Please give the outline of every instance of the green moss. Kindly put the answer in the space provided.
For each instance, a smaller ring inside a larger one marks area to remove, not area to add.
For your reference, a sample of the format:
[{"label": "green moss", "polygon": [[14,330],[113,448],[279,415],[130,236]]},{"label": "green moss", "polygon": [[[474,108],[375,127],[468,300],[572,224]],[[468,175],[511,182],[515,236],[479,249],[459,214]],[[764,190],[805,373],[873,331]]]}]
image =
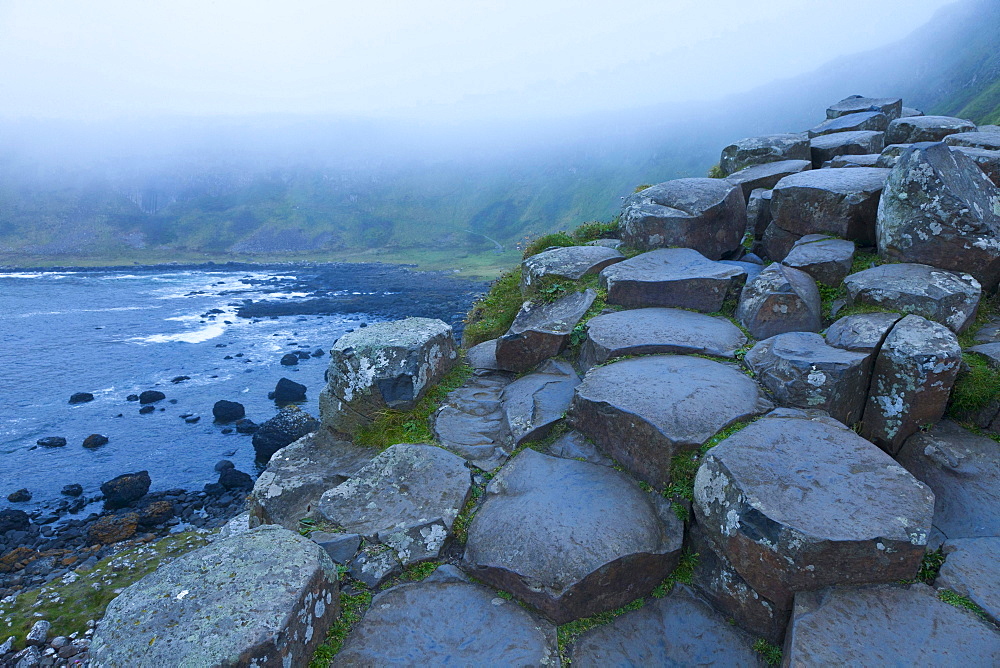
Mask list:
[{"label": "green moss", "polygon": [[442,563],[441,561],[426,561],[410,565],[404,568],[401,574],[388,579],[379,586],[379,590],[384,590],[402,583],[409,582],[418,582],[424,580],[434,572]]},{"label": "green moss", "polygon": [[1000,293],[981,299],[977,310],[976,317],[967,329],[958,336],[959,342],[963,349],[971,347],[979,343],[975,340],[975,336],[982,327],[992,321],[1000,315]]},{"label": "green moss", "polygon": [[525,249],[523,256],[524,259],[534,256],[551,247],[566,247],[579,245],[579,241],[575,239],[565,232],[561,231],[554,233],[544,235],[530,242]]},{"label": "green moss", "polygon": [[780,665],[783,657],[781,648],[769,642],[762,638],[758,638],[753,644],[752,649],[759,654],[765,663],[774,666]]},{"label": "green moss", "polygon": [[497,338],[506,332],[514,320],[524,301],[520,288],[522,269],[518,266],[500,276],[492,285],[488,293],[474,304],[465,321],[466,325],[463,340],[469,347],[488,340]]},{"label": "green moss", "polygon": [[843,286],[834,287],[821,282],[817,281],[817,286],[821,299],[822,313],[823,321],[828,322],[833,319],[832,310],[834,304],[837,300],[846,298],[847,292]]},{"label": "green moss", "polygon": [[582,224],[572,232],[572,237],[582,244],[600,239],[615,238],[619,231],[619,226],[620,214],[609,221],[591,221]]},{"label": "green moss", "polygon": [[853,259],[849,274],[857,273],[887,263],[886,261],[881,258],[876,254],[867,252],[856,252]]},{"label": "green moss", "polygon": [[626,605],[616,609],[598,614],[591,617],[575,620],[566,624],[559,626],[557,630],[558,645],[560,658],[564,666],[572,663],[568,655],[568,647],[588,630],[600,626],[606,625],[622,614],[641,608],[645,604],[645,599],[639,598]]},{"label": "green moss", "polygon": [[653,187],[651,186],[655,184],[643,184],[636,186],[633,191],[633,194],[637,193],[648,188]]},{"label": "green moss", "polygon": [[983,620],[989,623],[992,623],[988,614],[978,605],[965,596],[959,594],[951,590],[943,589],[938,591],[938,598],[943,601],[951,605],[971,611]]},{"label": "green moss", "polygon": [[714,164],[708,171],[707,176],[710,178],[721,179],[726,177],[726,175],[721,168],[721,164]]},{"label": "green moss", "polygon": [[318,646],[308,668],[327,668],[341,649],[346,638],[353,626],[362,619],[365,612],[371,604],[372,596],[371,592],[362,592],[355,595],[349,595],[344,593],[340,594],[341,613],[329,630],[323,643]]},{"label": "green moss", "polygon": [[485,492],[485,484],[474,484],[469,499],[457,516],[453,524],[453,534],[458,544],[465,545],[468,535],[468,528],[478,509],[481,500]]},{"label": "green moss", "polygon": [[675,584],[680,583],[688,585],[692,585],[694,574],[694,570],[697,566],[699,553],[692,553],[685,549],[681,556],[677,566],[652,592],[653,598],[662,598],[668,595],[672,590]]},{"label": "green moss", "polygon": [[1000,399],[1000,372],[991,367],[985,356],[971,352],[967,352],[962,354],[965,364],[959,373],[952,390],[948,414],[961,415],[968,412],[974,412],[986,407],[993,401]]}]

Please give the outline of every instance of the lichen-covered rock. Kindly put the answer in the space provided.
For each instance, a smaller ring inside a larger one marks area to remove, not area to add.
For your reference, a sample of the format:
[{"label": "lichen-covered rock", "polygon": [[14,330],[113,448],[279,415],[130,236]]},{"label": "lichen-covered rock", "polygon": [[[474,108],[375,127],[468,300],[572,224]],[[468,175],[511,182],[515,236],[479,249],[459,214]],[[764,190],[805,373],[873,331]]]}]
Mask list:
[{"label": "lichen-covered rock", "polygon": [[782,260],[782,264],[801,270],[813,277],[818,282],[830,286],[838,287],[851,270],[856,245],[849,240],[837,239],[824,235],[806,235],[797,241],[787,256]]},{"label": "lichen-covered rock", "polygon": [[[508,444],[509,450],[527,441],[543,438],[555,424],[566,414],[580,380],[570,363],[554,359],[546,362],[533,373],[525,375],[506,386],[502,391],[500,399],[501,420],[500,425],[500,437]],[[509,455],[509,451],[503,454],[504,460]]]},{"label": "lichen-covered rock", "polygon": [[320,428],[320,422],[294,404],[280,410],[275,416],[261,424],[253,434],[252,441],[257,461],[267,462],[276,452]]},{"label": "lichen-covered rock", "polygon": [[693,309],[704,312],[715,312],[721,310],[723,302],[743,284],[746,274],[741,268],[709,260],[699,252],[688,248],[673,248],[650,251],[604,269],[600,274],[601,285],[608,291],[607,303],[636,308],[656,306]]},{"label": "lichen-covered rock", "polygon": [[128,539],[135,535],[140,520],[138,513],[131,512],[103,516],[89,526],[87,530],[88,536],[91,543],[102,545],[108,545]]},{"label": "lichen-covered rock", "polygon": [[545,360],[559,354],[568,343],[573,330],[589,309],[596,297],[596,292],[590,288],[582,292],[571,292],[551,302],[536,303],[524,302],[508,332],[497,340],[495,352],[498,369],[519,373],[530,370]]},{"label": "lichen-covered rock", "polygon": [[839,156],[861,154],[881,153],[885,145],[885,133],[873,131],[850,131],[818,136],[810,140],[812,162],[814,169],[819,169],[825,163]]},{"label": "lichen-covered rock", "polygon": [[323,550],[306,538],[278,526],[265,526],[250,532],[216,541],[160,567],[124,591],[110,603],[102,621],[97,626],[90,649],[92,665],[115,667],[185,665],[195,666],[250,665],[305,665],[339,613],[339,590],[335,566]]},{"label": "lichen-covered rock", "polygon": [[597,273],[605,267],[625,259],[624,255],[615,249],[598,246],[589,246],[585,245],[549,249],[525,259],[522,263],[522,280],[521,285],[522,293],[526,294],[536,288],[541,280],[547,277],[578,280],[589,274]]},{"label": "lichen-covered rock", "polygon": [[955,147],[952,150],[963,154],[971,159],[996,186],[1000,187],[1000,150],[992,150],[964,147]]},{"label": "lichen-covered rock", "polygon": [[720,168],[726,176],[750,166],[788,160],[810,160],[809,139],[805,133],[797,134],[779,134],[753,137],[742,139],[724,148],[721,155]]},{"label": "lichen-covered rock", "polygon": [[834,119],[853,114],[875,111],[885,114],[890,122],[901,116],[902,108],[902,100],[898,98],[870,98],[857,95],[853,95],[846,98],[828,108],[826,114],[828,119]]},{"label": "lichen-covered rock", "polygon": [[866,313],[847,316],[836,321],[827,330],[825,335],[827,344],[841,349],[869,353],[874,353],[879,349],[891,328],[904,316],[896,313]]},{"label": "lichen-covered rock", "polygon": [[688,178],[665,182],[640,191],[626,198],[622,211],[620,225],[622,240],[625,245],[645,250],[674,246],[694,249],[710,259],[717,260],[738,250],[746,227],[746,204],[741,187],[725,180],[705,178]]},{"label": "lichen-covered rock", "polygon": [[783,178],[812,168],[811,160],[786,160],[747,167],[727,177],[726,181],[740,186],[745,199],[749,200],[752,191],[756,189],[771,189]]},{"label": "lichen-covered rock", "polygon": [[144,471],[123,474],[103,483],[100,488],[103,495],[105,506],[109,508],[121,508],[143,497],[149,491],[151,480],[148,471]]},{"label": "lichen-covered rock", "polygon": [[962,119],[944,116],[918,116],[920,117],[899,118],[890,123],[886,132],[886,144],[898,144],[924,142],[940,142],[947,136],[952,134],[976,131],[976,126],[972,122]]},{"label": "lichen-covered rock", "polygon": [[473,376],[461,387],[451,392],[440,409],[433,415],[433,432],[444,448],[460,456],[481,469],[490,470],[503,463],[509,454],[508,446],[502,438],[502,422],[504,417],[501,408],[501,393],[511,380],[504,375]]},{"label": "lichen-covered rock", "polygon": [[764,339],[782,333],[793,331],[809,331],[818,332],[822,326],[822,310],[820,294],[813,278],[800,270],[778,264],[772,264],[742,290],[735,316],[756,339]]},{"label": "lichen-covered rock", "polygon": [[889,117],[879,111],[864,111],[828,119],[808,131],[810,139],[824,135],[842,132],[861,131],[871,131],[884,132],[889,125]]},{"label": "lichen-covered rock", "polygon": [[912,146],[912,144],[890,144],[884,148],[876,162],[876,167],[892,169],[895,166],[903,152]]}]

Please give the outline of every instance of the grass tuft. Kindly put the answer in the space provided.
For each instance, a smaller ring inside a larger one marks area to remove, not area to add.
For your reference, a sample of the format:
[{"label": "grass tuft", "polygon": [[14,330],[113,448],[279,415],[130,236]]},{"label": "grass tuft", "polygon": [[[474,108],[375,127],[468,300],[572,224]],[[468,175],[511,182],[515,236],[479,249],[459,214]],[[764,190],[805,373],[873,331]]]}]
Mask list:
[{"label": "grass tuft", "polygon": [[341,649],[346,638],[353,626],[361,619],[371,603],[372,597],[371,592],[362,592],[355,595],[349,595],[344,593],[340,594],[341,611],[340,615],[330,628],[323,643],[317,647],[313,657],[309,664],[309,668],[327,668]]},{"label": "grass tuft", "polygon": [[720,179],[727,177],[722,169],[720,164],[714,164],[708,171],[707,175],[709,178]]},{"label": "grass tuft", "polygon": [[773,644],[762,638],[758,638],[753,644],[752,649],[760,655],[764,662],[769,665],[776,666],[781,664],[783,656],[781,648]]},{"label": "grass tuft", "polygon": [[693,581],[694,571],[697,565],[699,554],[690,552],[686,549],[682,554],[677,566],[652,592],[652,596],[658,599],[667,596],[672,590],[675,584],[679,583],[691,585]]},{"label": "grass tuft", "polygon": [[1000,373],[989,364],[987,358],[977,353],[969,352],[963,354],[964,364],[958,375],[951,394],[949,409],[949,415],[960,416],[965,413],[978,411],[986,407],[992,402],[1000,399]]},{"label": "grass tuft", "polygon": [[465,321],[466,325],[463,337],[464,343],[469,347],[488,340],[497,338],[502,335],[509,329],[524,301],[520,288],[522,271],[520,266],[502,274],[494,281],[486,295],[474,303]]},{"label": "grass tuft", "polygon": [[943,601],[951,605],[971,611],[986,622],[992,624],[992,621],[986,611],[970,599],[951,590],[946,589],[938,590],[938,598]]}]

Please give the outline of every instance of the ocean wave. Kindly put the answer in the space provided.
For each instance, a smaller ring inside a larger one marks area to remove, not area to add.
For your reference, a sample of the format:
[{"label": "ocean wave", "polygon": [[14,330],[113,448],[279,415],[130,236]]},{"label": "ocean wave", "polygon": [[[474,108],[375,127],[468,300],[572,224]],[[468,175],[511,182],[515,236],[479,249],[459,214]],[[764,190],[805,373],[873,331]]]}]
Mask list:
[{"label": "ocean wave", "polygon": [[140,337],[129,339],[129,342],[150,344],[161,343],[180,342],[187,343],[201,343],[217,337],[225,333],[227,326],[221,323],[217,323],[197,330],[172,334],[157,334],[145,337]]}]

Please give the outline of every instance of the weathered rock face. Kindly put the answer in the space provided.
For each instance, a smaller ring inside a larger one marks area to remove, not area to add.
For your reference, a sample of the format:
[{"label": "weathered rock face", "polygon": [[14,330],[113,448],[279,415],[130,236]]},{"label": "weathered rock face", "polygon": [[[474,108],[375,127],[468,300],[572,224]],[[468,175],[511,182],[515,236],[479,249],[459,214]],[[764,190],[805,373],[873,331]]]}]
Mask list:
[{"label": "weathered rock face", "polygon": [[874,111],[880,112],[886,115],[890,122],[900,117],[902,110],[902,100],[898,98],[871,98],[854,95],[846,98],[828,108],[826,113],[829,120],[852,114]]},{"label": "weathered rock face", "polygon": [[752,191],[748,201],[747,210],[747,214],[748,222],[747,231],[753,234],[756,239],[760,239],[771,222],[772,218],[770,207],[773,194],[772,190],[757,189]]},{"label": "weathered rock face", "polygon": [[981,607],[995,624],[1000,620],[1000,575],[996,566],[996,556],[1000,551],[1000,536],[949,540],[943,547],[947,558],[935,583],[935,587],[948,589],[968,598]]},{"label": "weathered rock face", "polygon": [[586,435],[636,477],[658,488],[670,484],[670,460],[678,453],[698,447],[719,431],[732,423],[766,412],[770,407],[756,383],[732,366],[700,358],[680,356],[654,356],[625,360],[591,369],[577,389],[568,417],[571,424]]},{"label": "weathered rock face", "polygon": [[924,112],[918,109],[904,106],[903,105],[900,118],[906,118],[925,115]]},{"label": "weathered rock face", "polygon": [[811,169],[812,163],[808,160],[786,160],[747,167],[727,177],[726,181],[740,186],[745,199],[749,200],[752,191],[756,189],[772,189],[783,177]]},{"label": "weathered rock face", "polygon": [[796,594],[794,614],[785,648],[785,661],[792,666],[849,665],[993,665],[1000,654],[1000,634],[965,611],[939,600],[931,588],[923,584],[905,586],[877,586],[861,588],[838,588]]},{"label": "weathered rock face", "polygon": [[844,281],[850,302],[876,306],[905,313],[919,315],[944,325],[956,332],[961,332],[974,321],[981,294],[981,286],[971,275],[954,273],[922,264],[901,263],[882,265],[850,275]]},{"label": "weathered rock face", "polygon": [[519,373],[530,370],[543,361],[558,354],[567,344],[574,328],[587,312],[596,297],[596,293],[590,289],[581,292],[571,292],[550,303],[538,303],[525,302],[507,333],[497,340],[495,355],[498,369]]},{"label": "weathered rock face", "polygon": [[601,286],[608,290],[608,303],[636,308],[654,306],[689,308],[705,312],[719,311],[724,301],[742,285],[745,275],[742,269],[706,259],[701,253],[688,248],[673,248],[647,252],[607,268],[600,273]]},{"label": "weathered rock face", "polygon": [[822,326],[822,316],[821,299],[815,282],[808,274],[793,268],[773,263],[743,289],[736,312],[736,317],[756,339],[763,339],[790,331],[819,331]]},{"label": "weathered rock face", "polygon": [[875,241],[875,230],[879,200],[890,170],[871,168],[843,169],[815,170],[787,177],[777,184],[772,195],[771,211],[775,224],[785,230],[799,236],[818,233],[826,233],[872,246]]},{"label": "weathered rock face", "polygon": [[480,371],[499,371],[496,360],[496,339],[492,339],[478,344],[467,350],[466,357],[466,361],[473,370]]},{"label": "weathered rock face", "polygon": [[759,245],[755,244],[754,250],[760,252],[766,257],[773,261],[779,262],[786,257],[795,243],[800,239],[799,235],[787,231],[780,227],[772,220],[767,226],[762,240]]},{"label": "weathered rock face", "polygon": [[563,278],[571,280],[579,280],[585,275],[597,273],[605,267],[625,259],[623,254],[614,249],[600,246],[574,246],[570,247],[553,248],[525,259],[522,263],[522,293],[527,294],[545,277]]},{"label": "weathered rock face", "polygon": [[806,235],[797,241],[790,252],[782,261],[784,265],[801,270],[813,277],[815,281],[831,286],[839,286],[848,274],[852,265],[855,249],[854,242],[832,238],[825,235]]},{"label": "weathered rock face", "polygon": [[579,432],[572,430],[554,440],[544,453],[553,456],[607,466],[614,466],[614,461],[600,452],[592,442]]},{"label": "weathered rock face", "polygon": [[100,486],[101,491],[104,496],[104,503],[109,508],[118,508],[123,507],[143,497],[149,490],[151,483],[151,478],[146,470],[135,473],[126,473],[104,483]]},{"label": "weathered rock face", "polygon": [[900,118],[891,122],[886,132],[886,144],[898,144],[924,142],[941,142],[947,135],[976,131],[976,125],[964,119],[944,116],[919,116],[921,117]]},{"label": "weathered rock face", "polygon": [[320,428],[320,422],[304,411],[300,410],[297,406],[291,405],[279,411],[277,415],[261,424],[254,433],[252,441],[258,461],[266,462],[279,450],[295,441]]},{"label": "weathered rock face", "polygon": [[861,154],[859,155],[848,155],[838,156],[823,165],[824,168],[845,168],[868,167],[879,167],[878,162],[882,154]]},{"label": "weathered rock face", "polygon": [[958,147],[960,146],[990,150],[1000,150],[1000,132],[996,131],[985,132],[982,127],[979,132],[966,132],[950,135],[943,140],[950,146]]},{"label": "weathered rock face", "polygon": [[896,454],[905,440],[923,425],[936,422],[943,416],[961,361],[961,349],[955,335],[945,327],[915,315],[908,315],[896,324],[886,338],[875,361],[871,384],[866,404],[861,434],[891,454]]},{"label": "weathered rock face", "polygon": [[468,571],[478,579],[510,592],[559,624],[618,607],[652,590],[677,563],[684,527],[661,497],[643,492],[633,480],[609,467],[546,456],[529,449],[522,452],[494,477],[487,488],[485,501],[470,525],[464,560]]},{"label": "weathered rock face", "polygon": [[975,434],[950,421],[942,421],[927,432],[918,432],[907,439],[897,456],[898,461],[916,477],[927,484],[935,493],[934,526],[949,539],[1000,536],[1000,453],[995,442],[986,437]]},{"label": "weathered rock face", "polygon": [[440,320],[421,318],[409,318],[400,321],[377,323],[342,336],[331,349],[327,385],[320,396],[320,413],[324,426],[336,432],[352,434],[360,427],[371,423],[378,412],[388,408],[408,410],[457,363],[458,355],[451,327]]},{"label": "weathered rock face", "polygon": [[305,665],[339,613],[339,590],[335,565],[321,548],[302,536],[276,526],[266,526],[247,533],[223,539],[181,557],[151,573],[113,599],[96,630],[90,650],[94,666],[175,665]]},{"label": "weathered rock face", "polygon": [[799,411],[781,410],[750,425],[708,451],[694,482],[694,510],[699,524],[751,587],[781,607],[789,606],[793,593],[831,585],[889,582],[914,576],[919,567],[931,527],[934,494],[883,452],[828,416],[811,418]]},{"label": "weathered rock face", "polygon": [[871,372],[871,355],[867,353],[853,352],[829,346],[820,334],[805,332],[788,332],[757,343],[746,355],[745,362],[754,371],[759,382],[770,391],[780,405],[808,409],[822,409],[835,419],[849,426],[861,419]]},{"label": "weathered rock face", "polygon": [[989,150],[976,148],[958,147],[954,147],[953,151],[959,152],[970,158],[996,186],[1000,186],[1000,150]]},{"label": "weathered rock face", "polygon": [[893,168],[904,151],[910,148],[913,144],[890,144],[884,148],[880,155],[879,159],[876,163],[876,167],[887,168]]},{"label": "weathered rock face", "polygon": [[877,239],[880,256],[900,261],[929,264],[943,269],[970,273],[989,291],[994,290],[1000,282],[1000,191],[968,157],[941,144],[912,146],[904,152],[890,175],[878,210]]},{"label": "weathered rock face", "polygon": [[812,162],[814,169],[819,169],[825,163],[839,156],[881,153],[885,145],[885,133],[872,131],[854,131],[852,132],[840,132],[816,137],[810,140]]},{"label": "weathered rock face", "polygon": [[501,393],[511,380],[504,375],[490,375],[470,378],[462,387],[452,391],[434,417],[433,426],[435,435],[444,448],[464,458],[474,465],[485,470],[491,470],[505,461],[509,451],[501,436],[503,415],[500,401]]},{"label": "weathered rock face", "polygon": [[549,622],[539,619],[513,602],[500,599],[488,588],[470,583],[454,566],[442,566],[422,582],[402,584],[378,594],[361,622],[355,625],[332,666],[351,666],[410,665],[414,666],[479,665],[541,666],[559,664],[555,629]]},{"label": "weathered rock face", "polygon": [[647,188],[626,198],[621,215],[620,226],[623,244],[644,250],[673,246],[691,248],[711,259],[719,259],[739,249],[746,225],[745,200],[740,187],[725,180],[705,178],[688,178],[670,181]]},{"label": "weathered rock face", "polygon": [[809,139],[805,133],[799,134],[778,134],[741,139],[723,149],[719,166],[727,176],[750,166],[788,160],[810,160]]},{"label": "weathered rock face", "polygon": [[587,339],[581,348],[580,363],[585,370],[616,357],[662,353],[699,354],[733,358],[736,350],[748,342],[740,330],[727,319],[678,309],[648,308],[610,313],[595,317],[587,323]]},{"label": "weathered rock face", "polygon": [[808,131],[810,139],[819,136],[842,132],[861,131],[870,131],[883,132],[889,127],[889,117],[879,111],[864,111],[828,119]]},{"label": "weathered rock face", "polygon": [[678,584],[668,596],[616,618],[609,624],[597,627],[585,633],[574,643],[571,654],[573,665],[598,667],[613,666],[680,666],[684,665],[745,667],[754,668],[760,665],[759,658],[751,648],[750,638],[733,627],[707,604],[686,587]]},{"label": "weathered rock face", "polygon": [[563,360],[549,360],[532,373],[515,380],[504,388],[501,395],[501,437],[514,446],[530,440],[543,438],[549,431],[565,414],[574,396],[574,389],[581,382],[571,364]]}]

